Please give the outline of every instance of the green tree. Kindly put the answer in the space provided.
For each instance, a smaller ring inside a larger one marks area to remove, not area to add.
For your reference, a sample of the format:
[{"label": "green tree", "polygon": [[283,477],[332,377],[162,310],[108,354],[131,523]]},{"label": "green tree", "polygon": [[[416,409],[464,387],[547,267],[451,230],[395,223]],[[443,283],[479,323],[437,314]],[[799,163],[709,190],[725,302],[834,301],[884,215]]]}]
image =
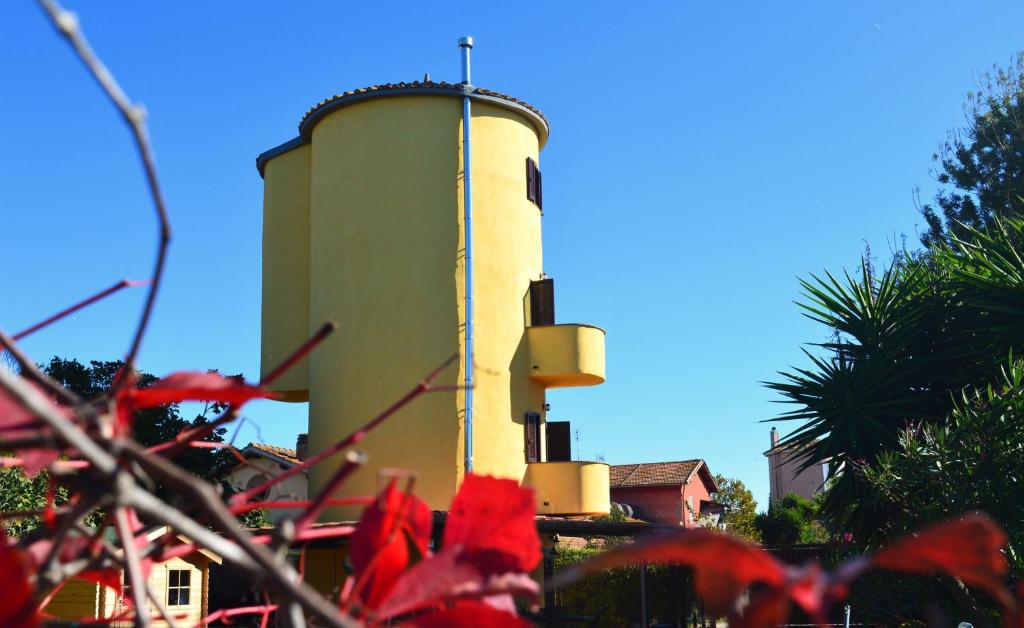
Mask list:
[{"label": "green tree", "polygon": [[766,513],[758,514],[753,522],[766,545],[784,545],[823,543],[828,541],[829,537],[825,528],[819,521],[819,504],[812,500],[791,493],[778,501],[772,503]]},{"label": "green tree", "polygon": [[[0,512],[32,511],[42,509],[46,502],[47,489],[49,477],[45,471],[41,471],[33,478],[27,477],[22,469],[17,467],[0,468]],[[33,515],[20,518],[5,518],[3,523],[4,531],[8,536],[19,536],[38,527],[40,523],[40,517]],[[56,503],[66,503],[66,491],[61,489],[56,496]]]},{"label": "green tree", "polygon": [[719,490],[714,496],[715,500],[726,507],[724,521],[727,525],[726,530],[731,533],[755,542],[761,542],[761,535],[755,524],[757,504],[751,491],[747,489],[741,480],[729,478],[717,473],[714,477]]},{"label": "green tree", "polygon": [[[184,429],[207,424],[210,417],[221,412],[227,407],[221,404],[212,403],[206,405],[201,413],[190,421],[181,416],[178,404],[173,404],[144,409],[136,413],[132,427],[132,436],[142,445],[148,447],[172,440]],[[47,374],[73,392],[86,399],[95,399],[107,391],[124,363],[120,361],[90,361],[88,367],[76,360],[54,357],[44,368]],[[202,478],[212,480],[232,459],[229,453],[221,450],[188,448],[173,459],[177,465]],[[158,380],[154,375],[139,372],[137,385],[144,388]],[[202,440],[209,442],[222,442],[226,428],[217,428]]]},{"label": "green tree", "polygon": [[964,110],[967,125],[961,130],[953,131],[934,156],[937,181],[947,187],[937,194],[933,204],[925,205],[920,209],[929,227],[921,239],[928,247],[940,243],[951,243],[954,237],[964,238],[967,226],[978,229],[990,226],[997,217],[1007,218],[1022,215],[1024,203],[1018,195],[1024,187],[1024,53],[1019,53],[1007,69],[995,67],[980,77],[978,91],[968,94]]},{"label": "green tree", "polygon": [[941,424],[920,424],[910,426],[900,434],[898,448],[883,453],[864,472],[867,479],[877,490],[882,504],[897,515],[888,520],[886,534],[895,536],[962,513],[981,509],[1000,522],[1009,535],[1007,556],[1014,576],[1024,575],[1024,470],[1024,361],[1018,358],[1009,363],[997,384],[962,393],[947,421]]}]

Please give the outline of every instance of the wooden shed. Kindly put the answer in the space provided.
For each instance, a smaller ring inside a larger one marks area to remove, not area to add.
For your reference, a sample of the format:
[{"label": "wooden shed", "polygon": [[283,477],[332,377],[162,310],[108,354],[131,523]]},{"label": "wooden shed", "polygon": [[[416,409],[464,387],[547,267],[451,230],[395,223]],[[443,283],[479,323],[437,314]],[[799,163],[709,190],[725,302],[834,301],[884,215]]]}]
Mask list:
[{"label": "wooden shed", "polygon": [[[209,566],[211,562],[221,564],[221,558],[212,552],[200,549],[189,555],[153,565],[148,581],[149,586],[159,595],[163,604],[179,623],[186,625],[196,625],[208,614]],[[43,611],[47,614],[63,621],[76,621],[119,618],[111,622],[111,626],[132,626],[135,622],[129,617],[122,617],[128,608],[124,598],[132,595],[127,589],[121,594],[110,587],[86,580],[71,579],[59,590]],[[166,625],[157,617],[155,608],[147,601],[147,607],[153,615],[155,626]],[[149,536],[154,539],[166,533],[166,527],[152,532]],[[122,583],[126,584],[125,575],[122,571]],[[188,539],[180,538],[187,543]]]}]

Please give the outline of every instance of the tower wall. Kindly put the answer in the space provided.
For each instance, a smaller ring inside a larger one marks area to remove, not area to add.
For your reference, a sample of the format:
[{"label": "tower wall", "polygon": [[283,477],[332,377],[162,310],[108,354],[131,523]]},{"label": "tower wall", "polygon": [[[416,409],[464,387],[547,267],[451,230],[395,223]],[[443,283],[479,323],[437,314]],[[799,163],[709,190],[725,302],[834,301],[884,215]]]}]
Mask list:
[{"label": "tower wall", "polygon": [[[271,157],[265,164],[264,370],[283,347],[293,348],[326,319],[337,320],[340,329],[310,356],[307,367],[277,387],[298,400],[307,388],[310,405],[309,446],[312,455],[350,433],[398,399],[422,377],[455,352],[461,357],[434,382],[448,387],[463,383],[464,271],[461,141],[462,98],[438,95],[407,95],[363,100],[334,110],[317,121],[306,144]],[[526,198],[526,157],[538,160],[540,139],[531,121],[506,108],[484,102],[473,102],[475,364],[474,425],[475,471],[522,480],[525,474],[524,413],[544,411],[544,386],[532,379],[526,330],[530,281],[539,278],[541,270],[540,210]],[[370,434],[358,447],[369,454],[368,464],[348,481],[340,495],[373,495],[389,468],[416,472],[415,492],[434,509],[446,510],[463,474],[464,392],[450,390],[422,395]],[[309,494],[316,495],[338,463],[336,459],[311,469]],[[325,519],[355,518],[357,509],[342,508],[326,514]],[[309,171],[305,202],[301,191],[303,162]],[[299,214],[304,201],[309,208],[305,234]],[[294,318],[307,312],[302,335]]]}]

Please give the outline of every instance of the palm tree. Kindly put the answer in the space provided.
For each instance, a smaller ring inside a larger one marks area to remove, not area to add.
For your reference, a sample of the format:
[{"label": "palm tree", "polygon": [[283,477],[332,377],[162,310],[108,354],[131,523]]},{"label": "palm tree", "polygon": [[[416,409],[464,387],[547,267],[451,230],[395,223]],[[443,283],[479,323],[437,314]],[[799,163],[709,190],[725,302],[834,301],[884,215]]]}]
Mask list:
[{"label": "palm tree", "polygon": [[876,278],[868,263],[863,263],[858,277],[844,273],[841,281],[830,273],[801,281],[805,300],[798,304],[807,316],[829,328],[832,340],[812,345],[817,350],[805,352],[812,365],[780,372],[783,380],[764,384],[782,394],[781,402],[797,406],[772,420],[803,422],[780,442],[806,468],[829,461],[829,481],[821,516],[834,532],[848,531],[868,543],[875,539],[887,514],[886,509],[860,470],[883,452],[896,447],[900,431],[912,424],[943,422],[953,408],[955,395],[965,387],[990,382],[1011,349],[1024,347],[1024,256],[1018,243],[1024,242],[1024,220],[999,221],[988,231],[968,230],[970,237],[951,246],[938,247],[919,256],[901,255]]}]

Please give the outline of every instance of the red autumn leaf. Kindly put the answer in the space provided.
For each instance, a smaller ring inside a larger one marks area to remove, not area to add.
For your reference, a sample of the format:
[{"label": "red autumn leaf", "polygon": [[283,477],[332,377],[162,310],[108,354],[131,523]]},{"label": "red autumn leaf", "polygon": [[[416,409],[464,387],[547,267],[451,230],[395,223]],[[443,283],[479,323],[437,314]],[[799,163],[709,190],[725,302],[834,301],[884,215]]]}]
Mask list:
[{"label": "red autumn leaf", "polygon": [[32,590],[27,578],[27,565],[22,553],[18,550],[7,545],[5,536],[0,531],[0,591],[4,592],[0,600],[0,626],[16,628],[38,626],[38,620],[32,594]]},{"label": "red autumn leaf", "polygon": [[402,625],[411,628],[528,628],[531,624],[516,615],[495,608],[485,603],[474,600],[462,600],[451,607],[417,616]]},{"label": "red autumn leaf", "polygon": [[427,554],[433,516],[426,504],[414,496],[399,492],[393,479],[377,500],[366,508],[355,531],[351,537],[351,555],[353,568],[357,577],[356,590],[362,605],[375,609],[386,597],[399,578],[411,565]]},{"label": "red autumn leaf", "polygon": [[790,601],[784,590],[776,589],[770,589],[753,595],[743,611],[742,616],[734,618],[730,616],[728,624],[731,628],[761,628],[769,626],[780,626],[786,624],[789,617]]},{"label": "red autumn leaf", "polygon": [[646,562],[685,565],[694,570],[696,592],[703,598],[712,614],[717,615],[725,614],[739,595],[753,583],[762,583],[778,589],[786,584],[786,568],[769,554],[757,546],[721,533],[705,529],[689,529],[654,535],[602,553],[559,574],[550,585],[556,587],[605,569]]},{"label": "red autumn leaf", "polygon": [[535,498],[532,490],[523,488],[515,481],[471,474],[466,476],[451,506],[443,537],[443,547],[459,548],[462,559],[471,562],[485,575],[512,572],[530,572],[540,562],[540,542],[535,523]]},{"label": "red autumn leaf", "polygon": [[258,386],[249,385],[235,378],[225,377],[216,373],[186,372],[177,372],[159,380],[148,387],[130,389],[125,396],[133,408],[139,409],[187,401],[212,401],[236,405],[240,405],[254,398],[274,397],[274,394]]},{"label": "red autumn leaf", "polygon": [[0,389],[0,431],[7,432],[12,430],[27,429],[40,429],[41,425],[34,415],[18,402],[11,398],[9,394],[4,390]]},{"label": "red autumn leaf", "polygon": [[437,554],[415,565],[401,576],[382,605],[376,610],[375,619],[382,621],[460,598],[481,598],[500,595],[514,595],[536,599],[539,593],[539,585],[525,572],[509,572],[501,574],[487,574],[480,571],[475,564],[465,560],[456,546],[448,546]]},{"label": "red autumn leaf", "polygon": [[29,477],[35,476],[40,470],[46,467],[60,457],[60,450],[44,448],[33,448],[31,449],[25,449],[20,451],[24,472]]},{"label": "red autumn leaf", "polygon": [[1004,578],[1008,571],[1008,564],[1002,551],[1007,542],[1007,536],[1000,526],[982,513],[967,514],[959,519],[936,524],[916,533],[903,537],[884,547],[869,560],[872,566],[890,570],[923,574],[944,574],[956,577],[968,585],[981,588],[1006,605],[1011,603],[1010,595],[1004,585]]}]

